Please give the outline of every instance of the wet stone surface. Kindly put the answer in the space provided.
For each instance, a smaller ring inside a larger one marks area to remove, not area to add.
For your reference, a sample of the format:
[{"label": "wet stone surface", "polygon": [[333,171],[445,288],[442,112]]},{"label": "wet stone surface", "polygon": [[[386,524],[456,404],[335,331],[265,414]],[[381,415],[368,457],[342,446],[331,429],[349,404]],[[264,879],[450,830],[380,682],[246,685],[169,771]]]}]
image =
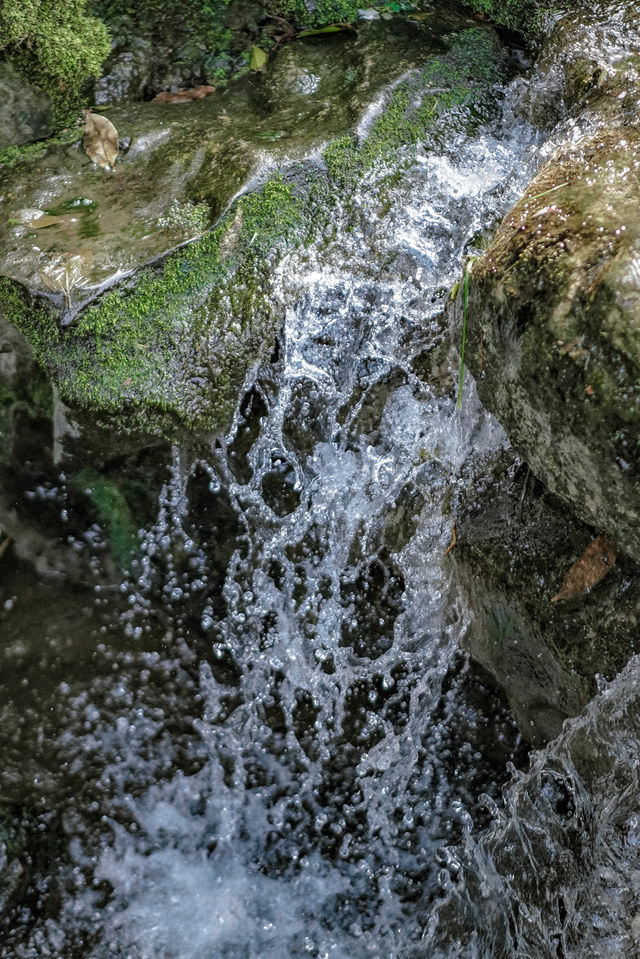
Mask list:
[{"label": "wet stone surface", "polygon": [[[236,192],[247,187],[254,174],[306,153],[335,136],[348,132],[384,86],[443,47],[441,36],[457,22],[445,20],[434,24],[362,24],[356,33],[301,40],[284,47],[263,74],[248,77],[205,99],[178,104],[140,103],[118,106],[104,113],[114,124],[124,145],[113,172],[95,168],[78,143],[48,149],[42,159],[19,164],[12,170],[0,170],[0,192],[3,222],[0,228],[0,272],[42,292],[44,288],[38,274],[62,254],[80,255],[84,259],[79,288],[90,288],[131,270],[204,230],[225,210]],[[41,210],[61,218],[44,228],[19,223],[21,210]]]},{"label": "wet stone surface", "polygon": [[[637,561],[640,557],[640,449],[637,438],[640,415],[640,276],[638,272],[640,143],[637,135],[640,39],[632,4],[617,4],[610,17],[590,22],[590,51],[595,59],[591,79],[580,95],[572,94],[570,118],[555,131],[548,149],[554,152],[505,220],[485,255],[474,266],[469,292],[469,337],[466,359],[476,378],[481,398],[499,419],[512,441],[548,488],[564,500],[580,518],[611,536],[621,550]],[[576,53],[572,40],[563,52],[570,68]],[[550,64],[539,65],[543,86]],[[461,320],[462,296],[457,297],[456,317]],[[565,20],[565,38],[574,15]]]},{"label": "wet stone surface", "polygon": [[465,643],[471,654],[491,672],[505,690],[524,737],[540,746],[560,733],[564,719],[579,714],[596,691],[596,675],[612,680],[637,650],[640,580],[637,565],[620,556],[611,571],[589,594],[570,602],[551,602],[572,565],[595,536],[595,531],[572,519],[563,506],[548,493],[524,463],[505,453],[492,465],[485,478],[475,480],[455,508],[457,541],[452,558],[473,617]]}]

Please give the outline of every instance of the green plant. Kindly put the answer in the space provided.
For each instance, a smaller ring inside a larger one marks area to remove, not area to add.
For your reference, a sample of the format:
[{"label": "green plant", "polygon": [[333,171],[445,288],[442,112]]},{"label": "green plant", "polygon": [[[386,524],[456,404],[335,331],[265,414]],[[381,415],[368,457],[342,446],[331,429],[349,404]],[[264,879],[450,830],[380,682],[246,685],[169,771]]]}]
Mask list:
[{"label": "green plant", "polygon": [[467,263],[464,275],[463,284],[463,313],[462,336],[459,376],[457,399],[457,405],[460,409],[462,405],[462,400],[464,373],[464,361],[466,341],[466,334],[469,284],[470,276],[472,271],[474,259],[470,258]]}]

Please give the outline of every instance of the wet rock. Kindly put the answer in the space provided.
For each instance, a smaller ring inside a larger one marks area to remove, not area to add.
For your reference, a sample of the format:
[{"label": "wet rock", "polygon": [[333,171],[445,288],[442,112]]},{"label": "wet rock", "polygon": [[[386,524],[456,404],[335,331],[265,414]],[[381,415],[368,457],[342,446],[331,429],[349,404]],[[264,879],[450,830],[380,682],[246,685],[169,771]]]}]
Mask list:
[{"label": "wet rock", "polygon": [[532,756],[530,771],[515,776],[505,789],[504,809],[494,807],[494,822],[480,839],[469,839],[455,850],[465,881],[449,884],[421,950],[426,954],[441,957],[450,954],[450,943],[455,940],[462,955],[527,956],[544,957],[561,954],[571,959],[588,956],[604,959],[637,955],[638,919],[637,899],[640,785],[638,779],[637,757],[640,746],[639,661],[635,656],[623,671],[591,701],[581,716],[568,723],[559,737],[544,750]]},{"label": "wet rock", "polygon": [[115,43],[111,56],[103,68],[103,74],[95,83],[95,103],[99,105],[110,105],[130,100],[142,100],[151,84],[152,70],[152,47],[150,42],[140,37],[128,36],[126,43]]},{"label": "wet rock", "polygon": [[[447,13],[443,19],[397,25],[367,24],[358,34],[296,44],[260,76],[245,78],[224,94],[186,104],[140,103],[109,112],[121,137],[131,136],[130,148],[117,161],[113,172],[93,168],[79,145],[53,148],[37,161],[21,163],[4,175],[3,189],[17,215],[1,229],[0,287],[6,315],[24,332],[68,408],[93,416],[94,424],[111,432],[174,437],[185,428],[215,433],[229,426],[248,373],[268,359],[291,292],[279,291],[277,268],[289,251],[320,236],[341,199],[383,157],[393,162],[399,150],[476,125],[496,108],[494,84],[511,68],[493,33]],[[416,63],[424,64],[381,99],[382,116],[370,111],[365,125],[345,136],[389,82]],[[43,279],[67,270],[59,291],[32,299],[29,294],[42,292]],[[43,209],[57,218],[39,231],[23,210]],[[260,186],[257,169],[282,169]],[[314,149],[334,136],[320,163]],[[320,79],[317,88],[299,83],[312,76]],[[215,229],[202,228],[223,213]]]},{"label": "wet rock", "polygon": [[[474,264],[469,292],[467,362],[477,381],[481,400],[494,413],[537,476],[584,520],[611,537],[633,559],[640,560],[640,447],[637,441],[640,414],[640,137],[638,130],[640,91],[640,35],[625,3],[616,23],[599,21],[600,47],[592,37],[590,52],[597,62],[581,94],[572,96],[574,117],[554,134],[555,150],[501,226],[486,255]],[[603,67],[603,79],[598,78],[597,50],[612,57]],[[616,59],[614,39],[624,37],[625,59]],[[575,83],[575,48],[570,44],[566,54]],[[455,314],[461,319],[463,297],[459,295]],[[564,21],[564,37],[572,36]]]},{"label": "wet rock", "polygon": [[503,453],[485,477],[472,483],[456,509],[457,544],[450,555],[473,617],[465,643],[474,658],[489,670],[504,689],[523,735],[537,745],[558,736],[565,718],[577,715],[596,691],[596,675],[612,679],[637,649],[640,614],[640,571],[636,565],[620,557],[613,568],[582,602],[551,603],[571,566],[596,535],[593,530],[576,521],[530,472],[526,465]]},{"label": "wet rock", "polygon": [[0,61],[0,102],[2,102],[2,111],[0,115],[0,151],[14,144],[20,144],[46,136],[52,131],[51,101],[44,91],[24,80],[9,62]]}]

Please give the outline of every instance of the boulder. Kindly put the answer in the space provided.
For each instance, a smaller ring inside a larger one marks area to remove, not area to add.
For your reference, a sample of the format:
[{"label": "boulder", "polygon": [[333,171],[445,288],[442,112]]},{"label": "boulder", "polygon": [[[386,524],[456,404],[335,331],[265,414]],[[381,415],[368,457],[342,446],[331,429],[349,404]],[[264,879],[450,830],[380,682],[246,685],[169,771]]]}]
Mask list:
[{"label": "boulder", "polygon": [[579,714],[596,691],[596,676],[612,679],[636,651],[640,621],[640,571],[634,563],[619,556],[609,573],[587,594],[568,601],[553,601],[572,565],[594,539],[595,531],[574,519],[559,500],[544,489],[523,463],[507,451],[488,464],[484,475],[473,479],[456,507],[457,542],[451,556],[463,594],[474,615],[463,645],[502,685],[523,736],[538,746],[560,734],[565,719]]},{"label": "boulder", "polygon": [[0,116],[0,152],[13,144],[20,144],[46,136],[52,131],[51,101],[44,91],[24,79],[9,62],[0,61],[0,101],[2,105]]},{"label": "boulder", "polygon": [[[552,493],[561,498],[581,519],[612,538],[628,556],[640,561],[640,148],[640,35],[628,3],[614,22],[591,18],[589,58],[577,57],[572,41],[571,19],[560,22],[554,35],[565,43],[541,64],[552,63],[556,76],[561,48],[568,68],[570,117],[553,135],[551,155],[499,229],[485,254],[473,264],[468,293],[466,362],[476,379],[480,398],[506,429],[511,441]],[[455,321],[461,326],[464,296],[461,291],[455,305]],[[536,81],[544,89],[545,74]],[[574,34],[582,37],[579,21]]]}]

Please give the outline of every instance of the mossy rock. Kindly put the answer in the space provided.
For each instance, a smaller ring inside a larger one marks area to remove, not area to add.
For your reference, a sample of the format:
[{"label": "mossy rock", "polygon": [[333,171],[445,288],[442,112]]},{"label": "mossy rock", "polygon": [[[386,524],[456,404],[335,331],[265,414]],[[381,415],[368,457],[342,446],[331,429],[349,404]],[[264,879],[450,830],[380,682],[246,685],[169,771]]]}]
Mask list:
[{"label": "mossy rock", "polygon": [[99,74],[102,63],[109,53],[110,43],[105,25],[99,20],[85,15],[85,0],[50,0],[46,4],[35,0],[4,0],[0,7],[0,50],[30,83],[34,83],[48,94],[52,104],[55,124],[61,126],[68,122],[79,108],[85,105],[84,85]]},{"label": "mossy rock", "polygon": [[[565,500],[580,518],[609,535],[628,556],[640,560],[640,275],[637,264],[640,244],[640,140],[637,123],[640,83],[638,70],[627,70],[623,92],[615,76],[580,99],[576,107],[588,133],[561,146],[530,184],[522,198],[504,220],[486,254],[474,264],[469,287],[466,362],[476,378],[481,399],[503,425],[513,443],[550,490]],[[455,309],[456,322],[461,320],[463,296],[459,294]],[[592,132],[599,117],[600,128]]]},{"label": "mossy rock", "polygon": [[[83,298],[83,290],[105,284],[205,231],[228,207],[234,196],[246,189],[262,168],[273,168],[306,155],[328,140],[349,133],[384,86],[446,48],[445,35],[465,22],[448,14],[442,21],[363,23],[357,31],[298,41],[282,49],[261,74],[236,81],[225,91],[194,102],[129,104],[107,111],[124,145],[112,173],[95,167],[80,146],[81,130],[76,128],[56,139],[5,151],[0,157],[0,260],[0,272],[37,291],[46,290],[41,278],[62,255],[83,257],[75,303]],[[60,218],[43,229],[21,212],[41,209]]]},{"label": "mossy rock", "polygon": [[[274,296],[275,269],[289,251],[322,235],[338,201],[379,161],[397,166],[399,176],[410,164],[411,146],[417,142],[441,146],[454,133],[473,129],[496,109],[495,84],[510,67],[491,29],[468,27],[468,21],[447,14],[443,23],[416,27],[416,47],[407,46],[405,32],[400,32],[393,71],[405,65],[399,50],[419,49],[428,62],[387,94],[385,110],[361,133],[336,138],[324,152],[324,164],[316,158],[289,163],[261,187],[243,193],[213,229],[78,307],[66,310],[63,326],[53,297],[31,299],[25,289],[11,279],[0,281],[4,313],[23,331],[66,405],[91,415],[95,423],[117,431],[175,438],[186,429],[216,433],[228,427],[248,373],[268,357],[286,308],[282,296]],[[351,79],[354,93],[336,127],[330,119],[328,129],[339,134],[341,124],[351,125],[371,96],[383,84],[388,67],[369,66]],[[213,152],[233,181],[234,172],[222,144],[213,143],[198,153],[198,171],[205,169]],[[359,50],[380,50],[382,38],[392,36],[383,24],[372,24],[364,32],[376,42]],[[212,184],[200,171],[190,183],[193,198],[201,202]],[[329,40],[330,44],[349,43],[358,50],[359,39]],[[332,96],[338,101],[341,86],[335,81]],[[245,100],[244,123],[251,123]],[[147,188],[157,194],[159,180]]]},{"label": "mossy rock", "polygon": [[10,63],[0,60],[0,97],[3,107],[0,117],[0,152],[13,144],[20,144],[46,136],[52,132],[53,122],[50,98],[39,87],[26,83]]}]

